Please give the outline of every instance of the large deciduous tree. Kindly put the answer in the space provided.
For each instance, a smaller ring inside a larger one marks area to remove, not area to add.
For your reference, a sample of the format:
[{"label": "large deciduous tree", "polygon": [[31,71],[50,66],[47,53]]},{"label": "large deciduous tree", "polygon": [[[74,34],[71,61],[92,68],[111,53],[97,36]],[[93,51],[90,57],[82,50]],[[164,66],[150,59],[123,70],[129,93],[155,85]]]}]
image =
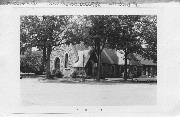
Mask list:
[{"label": "large deciduous tree", "polygon": [[138,52],[136,51],[141,50],[141,45],[138,38],[139,36],[139,32],[136,30],[135,25],[140,20],[140,16],[123,15],[119,16],[118,15],[115,21],[116,27],[116,31],[115,29],[114,35],[112,40],[110,40],[111,44],[110,46],[118,50],[123,50],[124,52],[124,58],[125,62],[124,69],[124,79],[127,80],[127,63],[128,55],[129,53]]},{"label": "large deciduous tree", "polygon": [[156,64],[157,60],[157,16],[153,15],[149,15],[151,16],[146,16],[142,17],[141,32],[142,36],[140,37],[142,38],[144,42],[143,41],[144,46],[145,46],[143,50],[143,54],[142,54],[145,58],[153,60]]},{"label": "large deciduous tree", "polygon": [[111,39],[111,33],[113,29],[113,24],[112,26],[113,21],[113,17],[112,16],[98,15],[92,16],[92,15],[90,16],[84,16],[85,20],[86,18],[86,23],[85,32],[87,33],[84,40],[83,38],[83,40],[85,43],[87,45],[92,47],[97,57],[98,62],[97,63],[97,81],[99,81],[101,76],[100,77],[101,65],[101,54],[104,48],[107,44],[109,39]]},{"label": "large deciduous tree", "polygon": [[156,58],[156,48],[157,44],[156,33],[157,33],[156,26],[156,16],[152,16],[132,15],[115,15],[111,16],[97,15],[93,16],[92,15],[88,16],[80,16],[82,20],[81,19],[82,24],[76,27],[80,27],[79,28],[75,30],[80,32],[77,33],[79,35],[78,39],[82,40],[87,45],[93,47],[93,49],[97,56],[98,60],[98,73],[97,80],[101,79],[100,78],[101,60],[101,54],[105,46],[106,47],[107,47],[118,50],[122,50],[124,51],[125,61],[124,78],[126,81],[127,77],[127,64],[128,54],[133,53],[137,53],[141,55],[146,58]]},{"label": "large deciduous tree", "polygon": [[150,16],[132,15],[120,15],[122,16],[117,16],[115,20],[115,29],[113,34],[112,35],[113,39],[111,40],[109,40],[109,46],[114,49],[121,50],[125,51],[124,52],[125,65],[124,70],[124,78],[126,81],[128,77],[127,74],[127,64],[128,54],[132,53],[136,53],[139,54],[148,59],[152,59],[153,57],[154,61],[157,57],[157,49],[156,51],[157,45],[157,39],[156,35],[157,31],[156,22],[156,16]]},{"label": "large deciduous tree", "polygon": [[42,50],[43,50],[43,69],[45,65],[46,67],[46,77],[49,78],[50,78],[50,55],[53,48],[62,44],[65,44],[67,39],[70,39],[68,38],[64,38],[66,33],[68,32],[68,30],[72,25],[71,20],[70,20],[72,16],[21,16],[21,24],[20,28],[21,34],[20,38],[21,42],[21,47],[23,48],[27,46],[33,47],[37,47]]},{"label": "large deciduous tree", "polygon": [[141,55],[145,58],[149,59],[153,59],[155,62],[157,58],[157,28],[156,23],[157,25],[157,20],[156,16],[152,15],[144,15],[146,16],[140,15],[105,15],[107,16],[101,15],[91,15],[89,16],[79,16],[79,17],[84,20],[81,20],[82,24],[78,26],[79,28],[75,31],[78,31],[78,37],[81,41],[85,42],[85,44],[92,47],[96,54],[98,59],[98,73],[97,80],[101,79],[100,78],[101,60],[101,52],[103,51],[104,47],[106,47],[118,50],[123,50],[124,52],[125,64],[124,75],[124,79],[127,80],[127,64],[128,54],[132,53],[136,53]]}]

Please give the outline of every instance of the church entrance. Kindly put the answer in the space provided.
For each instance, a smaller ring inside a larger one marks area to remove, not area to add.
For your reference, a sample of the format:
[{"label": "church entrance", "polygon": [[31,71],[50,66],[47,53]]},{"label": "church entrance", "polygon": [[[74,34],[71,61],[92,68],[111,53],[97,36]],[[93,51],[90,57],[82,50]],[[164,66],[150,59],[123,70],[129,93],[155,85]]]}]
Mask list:
[{"label": "church entrance", "polygon": [[57,57],[55,60],[54,64],[55,68],[55,70],[60,70],[60,59]]},{"label": "church entrance", "polygon": [[89,61],[86,67],[87,67],[87,75],[89,76],[93,76],[94,74],[94,62],[93,61]]}]

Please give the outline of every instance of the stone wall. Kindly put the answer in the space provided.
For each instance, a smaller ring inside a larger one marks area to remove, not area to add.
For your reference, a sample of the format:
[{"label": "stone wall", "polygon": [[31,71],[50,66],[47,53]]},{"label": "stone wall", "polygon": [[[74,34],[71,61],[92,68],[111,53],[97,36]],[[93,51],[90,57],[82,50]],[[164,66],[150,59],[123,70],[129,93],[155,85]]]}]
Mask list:
[{"label": "stone wall", "polygon": [[[63,46],[59,46],[54,49],[51,53],[50,67],[51,71],[52,72],[55,68],[55,61],[56,57],[59,57],[60,61],[60,71],[63,73],[64,77],[69,77],[72,72],[74,71],[73,66],[73,64],[77,61],[78,57],[72,45],[61,45]],[[68,61],[67,68],[65,68],[65,56],[66,52],[68,55]]]}]

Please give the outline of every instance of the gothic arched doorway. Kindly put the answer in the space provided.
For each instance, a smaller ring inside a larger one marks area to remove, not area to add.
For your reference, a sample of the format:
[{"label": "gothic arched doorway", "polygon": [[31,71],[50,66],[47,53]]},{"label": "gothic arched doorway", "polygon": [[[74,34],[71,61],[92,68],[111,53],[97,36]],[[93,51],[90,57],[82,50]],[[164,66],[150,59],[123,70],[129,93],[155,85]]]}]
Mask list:
[{"label": "gothic arched doorway", "polygon": [[60,68],[60,59],[57,57],[55,60],[54,64],[55,68],[55,70],[59,70]]},{"label": "gothic arched doorway", "polygon": [[92,76],[94,75],[94,62],[93,61],[89,61],[86,67],[87,67],[87,75]]},{"label": "gothic arched doorway", "polygon": [[68,54],[66,52],[65,57],[65,63],[64,67],[67,68],[68,66]]}]

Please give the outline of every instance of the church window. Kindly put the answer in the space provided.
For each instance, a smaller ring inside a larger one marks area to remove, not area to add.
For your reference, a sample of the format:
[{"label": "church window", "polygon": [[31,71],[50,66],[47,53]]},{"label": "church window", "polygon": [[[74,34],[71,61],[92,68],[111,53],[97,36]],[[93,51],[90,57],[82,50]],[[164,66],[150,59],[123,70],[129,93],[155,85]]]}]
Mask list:
[{"label": "church window", "polygon": [[56,71],[58,69],[60,69],[60,59],[57,57],[55,60],[55,67]]},{"label": "church window", "polygon": [[65,57],[65,68],[67,68],[68,64],[68,54],[66,52]]}]

